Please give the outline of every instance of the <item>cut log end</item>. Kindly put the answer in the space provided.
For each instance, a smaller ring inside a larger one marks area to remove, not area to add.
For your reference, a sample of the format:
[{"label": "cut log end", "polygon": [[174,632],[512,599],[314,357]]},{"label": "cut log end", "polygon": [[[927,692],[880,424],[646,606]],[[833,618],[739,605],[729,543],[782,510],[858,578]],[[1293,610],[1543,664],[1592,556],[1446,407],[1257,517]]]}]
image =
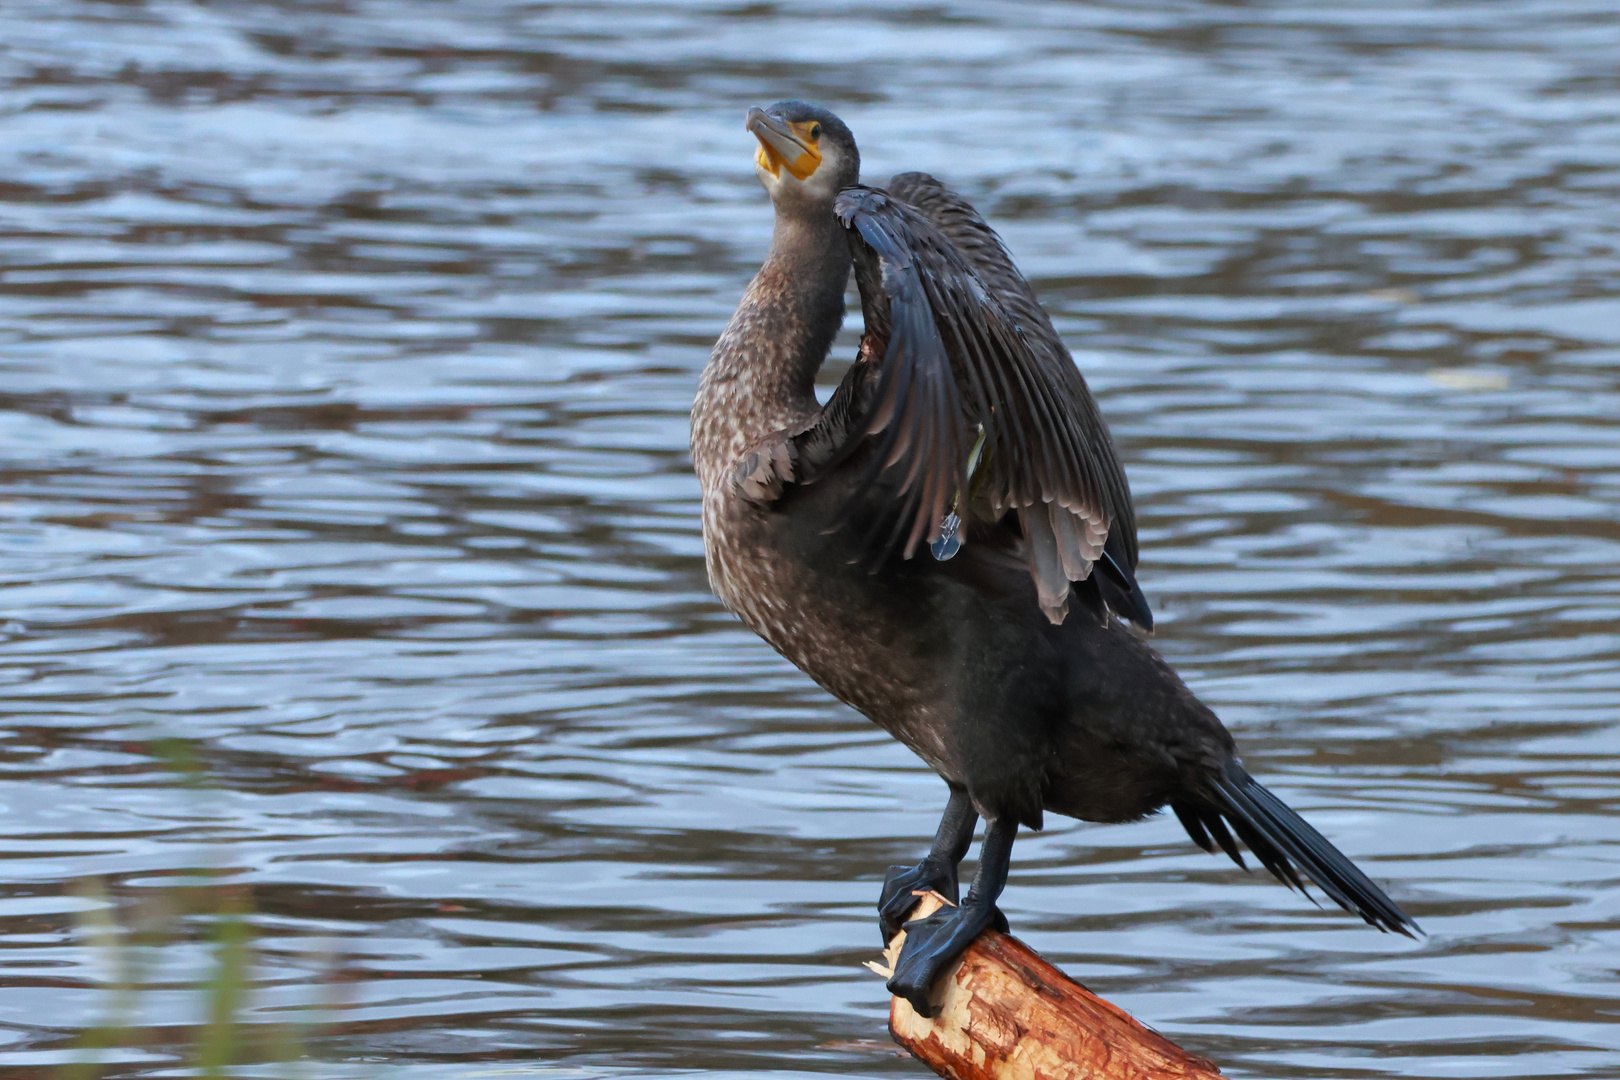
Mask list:
[{"label": "cut log end", "polygon": [[[1187,1052],[1081,986],[1015,938],[987,929],[933,986],[938,1012],[932,1019],[919,1015],[903,997],[891,1001],[890,1030],[895,1040],[946,1080],[1221,1080],[1215,1064]],[[904,931],[892,940],[884,953],[886,967],[870,962],[868,968],[888,979],[905,937]],[[923,896],[912,917],[921,919],[949,902],[935,892]]]}]

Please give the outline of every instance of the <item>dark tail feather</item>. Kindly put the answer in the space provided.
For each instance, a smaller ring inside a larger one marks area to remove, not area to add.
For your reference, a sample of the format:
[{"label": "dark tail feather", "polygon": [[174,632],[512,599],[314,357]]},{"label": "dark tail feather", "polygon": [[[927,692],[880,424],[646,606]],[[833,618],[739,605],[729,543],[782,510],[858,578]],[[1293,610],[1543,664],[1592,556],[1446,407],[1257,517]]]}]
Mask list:
[{"label": "dark tail feather", "polygon": [[1369,925],[1413,937],[1422,930],[1376,885],[1307,822],[1233,762],[1214,779],[1211,802],[1173,801],[1172,808],[1196,844],[1213,854],[1217,843],[1240,865],[1244,865],[1222,817],[1274,877],[1305,894],[1301,871],[1339,906],[1362,917]]}]

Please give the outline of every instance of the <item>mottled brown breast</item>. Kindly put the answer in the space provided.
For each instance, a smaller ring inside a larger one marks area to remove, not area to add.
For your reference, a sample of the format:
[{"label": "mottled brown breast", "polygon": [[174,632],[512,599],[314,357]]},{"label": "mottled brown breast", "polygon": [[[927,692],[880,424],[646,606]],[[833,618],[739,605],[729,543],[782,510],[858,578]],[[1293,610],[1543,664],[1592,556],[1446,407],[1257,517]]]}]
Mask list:
[{"label": "mottled brown breast", "polygon": [[893,632],[894,613],[855,566],[846,574],[830,574],[798,556],[795,538],[783,534],[805,529],[804,520],[752,503],[729,488],[729,479],[722,477],[704,492],[704,542],[710,582],[717,596],[751,629],[833,695],[877,722],[948,779],[957,779],[960,772],[946,739],[942,713],[949,709],[949,686],[936,678],[919,685],[914,678],[935,665],[919,665],[907,651],[907,643]]}]

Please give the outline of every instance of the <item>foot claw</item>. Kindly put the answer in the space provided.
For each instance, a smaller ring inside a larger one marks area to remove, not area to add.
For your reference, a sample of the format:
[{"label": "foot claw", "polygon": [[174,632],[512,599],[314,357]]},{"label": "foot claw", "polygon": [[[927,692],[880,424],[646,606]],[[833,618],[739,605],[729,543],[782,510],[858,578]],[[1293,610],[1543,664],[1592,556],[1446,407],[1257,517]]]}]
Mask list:
[{"label": "foot claw", "polygon": [[930,990],[936,980],[961,954],[984,929],[993,926],[1005,932],[1008,921],[994,904],[974,903],[971,895],[968,904],[960,907],[944,907],[926,918],[905,923],[906,938],[887,986],[892,994],[906,998],[918,1014],[932,1018],[938,1011],[930,999]]},{"label": "foot claw", "polygon": [[928,859],[915,866],[890,866],[878,904],[881,933],[885,946],[898,932],[919,899],[918,893],[924,893],[931,890],[939,893],[953,904],[957,903],[959,887],[954,869]]}]

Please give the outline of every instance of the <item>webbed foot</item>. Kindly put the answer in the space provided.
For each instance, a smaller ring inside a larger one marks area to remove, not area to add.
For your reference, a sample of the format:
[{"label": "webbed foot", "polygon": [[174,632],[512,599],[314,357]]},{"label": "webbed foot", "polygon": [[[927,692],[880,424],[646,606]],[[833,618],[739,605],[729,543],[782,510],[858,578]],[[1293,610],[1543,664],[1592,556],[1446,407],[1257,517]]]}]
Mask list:
[{"label": "webbed foot", "polygon": [[920,899],[915,893],[933,890],[954,904],[958,902],[959,887],[956,868],[931,855],[915,866],[890,866],[878,904],[881,934],[885,946],[894,937]]},{"label": "webbed foot", "polygon": [[982,931],[992,926],[1005,933],[1008,925],[1004,916],[992,901],[982,900],[971,895],[965,905],[943,907],[927,917],[904,924],[906,936],[887,988],[892,994],[906,998],[918,1014],[932,1018],[938,1011],[930,1000],[930,990],[936,980],[969,946]]}]

